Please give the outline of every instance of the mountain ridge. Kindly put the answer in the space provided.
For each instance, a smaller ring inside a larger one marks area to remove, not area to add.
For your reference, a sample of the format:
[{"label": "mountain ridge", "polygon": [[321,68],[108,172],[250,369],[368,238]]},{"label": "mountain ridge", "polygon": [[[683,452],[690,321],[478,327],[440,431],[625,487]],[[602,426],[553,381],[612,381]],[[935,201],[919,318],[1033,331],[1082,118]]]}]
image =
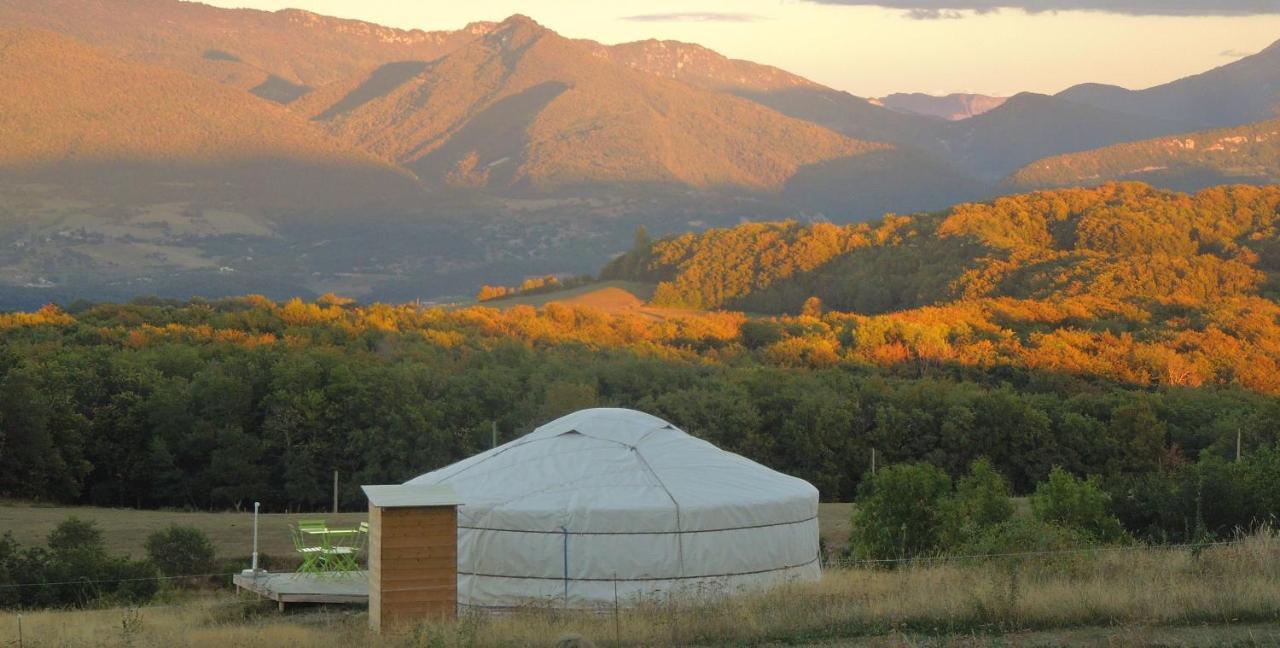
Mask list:
[{"label": "mountain ridge", "polygon": [[[360,143],[376,153],[405,165],[429,183],[478,188],[552,190],[590,182],[670,183],[704,189],[725,185],[765,191],[776,190],[803,165],[881,148],[771,111],[750,102],[635,70],[593,53],[593,48],[561,36],[524,16],[513,16],[483,36],[432,63],[423,62],[373,95],[335,112],[331,106],[311,117],[334,135]],[[368,84],[367,80],[351,87],[337,105]]]},{"label": "mountain ridge", "polygon": [[1260,52],[1210,70],[1140,90],[1132,90],[1108,84],[1078,84],[1055,95],[1061,98],[1117,112],[1151,116],[1185,124],[1188,130],[1236,125],[1263,120],[1280,115],[1280,51],[1280,39]]}]

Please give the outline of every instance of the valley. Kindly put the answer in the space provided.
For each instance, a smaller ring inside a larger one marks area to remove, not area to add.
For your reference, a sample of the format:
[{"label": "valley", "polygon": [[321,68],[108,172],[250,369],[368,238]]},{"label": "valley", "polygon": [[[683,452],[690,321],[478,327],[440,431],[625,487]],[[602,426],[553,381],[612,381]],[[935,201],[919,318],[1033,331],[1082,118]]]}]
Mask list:
[{"label": "valley", "polygon": [[[1150,152],[1162,136],[1194,140],[1198,128],[1262,129],[1276,98],[1276,47],[1195,76],[1140,91],[1086,85],[1049,95],[860,98],[775,67],[728,57],[694,43],[654,39],[614,44],[563,37],[525,15],[477,22],[453,31],[402,30],[305,12],[224,9],[173,0],[56,0],[36,11],[20,0],[0,2],[3,35],[11,99],[19,88],[59,99],[60,111],[30,111],[30,97],[5,106],[11,137],[0,162],[0,304],[21,308],[88,298],[219,296],[255,292],[277,297],[342,292],[364,300],[462,301],[486,281],[511,283],[548,273],[569,276],[591,272],[625,249],[637,224],[659,235],[752,221],[866,222],[891,213],[927,212],[1025,189],[1135,179],[1174,189],[1273,181],[1263,142],[1168,159]],[[374,259],[351,253],[375,240],[382,248]],[[1199,98],[1212,94],[1229,107],[1214,109]]]}]

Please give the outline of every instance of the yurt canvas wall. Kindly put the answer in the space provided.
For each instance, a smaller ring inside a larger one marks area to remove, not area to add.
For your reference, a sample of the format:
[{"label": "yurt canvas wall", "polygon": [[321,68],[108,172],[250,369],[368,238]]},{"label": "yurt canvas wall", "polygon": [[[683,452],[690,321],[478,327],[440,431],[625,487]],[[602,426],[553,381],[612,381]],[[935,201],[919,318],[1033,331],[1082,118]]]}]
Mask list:
[{"label": "yurt canvas wall", "polygon": [[691,436],[656,417],[625,409],[590,409],[565,416],[507,444],[411,480],[409,484],[448,484],[461,500],[458,525],[458,595],[460,604],[489,607],[554,604],[577,608],[612,603],[616,586],[620,600],[677,592],[730,592],[784,581],[819,577],[817,491],[810,483],[777,472]]}]

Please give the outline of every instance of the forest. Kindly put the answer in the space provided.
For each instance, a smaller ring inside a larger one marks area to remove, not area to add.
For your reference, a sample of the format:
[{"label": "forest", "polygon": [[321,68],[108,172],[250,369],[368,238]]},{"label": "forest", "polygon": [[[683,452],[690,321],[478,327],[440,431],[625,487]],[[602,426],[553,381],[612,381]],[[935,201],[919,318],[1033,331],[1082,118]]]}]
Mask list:
[{"label": "forest", "polygon": [[361,505],[358,484],[404,480],[487,448],[494,422],[502,443],[558,415],[589,406],[627,406],[649,411],[727,449],[813,482],[827,501],[852,500],[875,451],[881,464],[925,460],[958,477],[979,457],[987,457],[1020,494],[1047,478],[1053,468],[1119,479],[1179,470],[1211,457],[1233,457],[1238,439],[1247,458],[1275,445],[1280,424],[1280,399],[1236,384],[1137,384],[1083,371],[1052,370],[1030,365],[924,361],[901,339],[906,359],[858,345],[863,325],[840,314],[755,319],[727,311],[661,319],[565,306],[449,309],[383,305],[359,306],[331,296],[312,303],[246,297],[212,301],[80,305],[0,316],[0,493],[12,497],[112,506],[236,509],[260,500],[268,511],[313,510],[327,506],[332,470],[339,470],[345,507]]},{"label": "forest", "polygon": [[[561,414],[591,406],[628,406],[653,413],[717,445],[814,483],[825,501],[854,500],[876,454],[881,465],[925,461],[955,480],[980,458],[1008,479],[1013,494],[1028,494],[1055,470],[1102,479],[1131,532],[1185,538],[1207,483],[1238,491],[1275,468],[1280,421],[1280,338],[1272,272],[1280,264],[1275,229],[1280,188],[1224,187],[1187,196],[1130,183],[1095,189],[1042,192],[866,225],[752,224],[654,241],[640,230],[633,250],[611,263],[601,275],[659,282],[655,303],[703,309],[613,313],[555,302],[507,307],[361,304],[336,296],[279,302],[259,296],[179,302],[145,298],[122,304],[79,303],[0,315],[0,496],[108,506],[239,509],[258,499],[270,511],[312,511],[328,504],[333,471],[338,470],[345,506],[361,505],[358,484],[402,481],[490,447],[494,425],[501,443]],[[1275,515],[1276,503],[1254,503],[1219,521],[1218,529]],[[554,282],[539,279],[524,287],[529,292],[554,289]],[[1240,458],[1240,477],[1217,464]]]}]

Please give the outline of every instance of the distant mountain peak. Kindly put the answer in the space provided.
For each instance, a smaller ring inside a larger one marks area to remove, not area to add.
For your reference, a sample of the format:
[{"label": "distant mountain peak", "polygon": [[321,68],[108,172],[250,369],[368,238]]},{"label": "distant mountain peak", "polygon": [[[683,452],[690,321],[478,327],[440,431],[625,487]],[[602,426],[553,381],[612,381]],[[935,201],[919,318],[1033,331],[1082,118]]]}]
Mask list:
[{"label": "distant mountain peak", "polygon": [[939,96],[922,93],[896,93],[875,100],[876,104],[899,112],[943,119],[949,121],[956,121],[979,115],[998,107],[1008,98],[968,93],[953,93],[943,96]]},{"label": "distant mountain peak", "polygon": [[524,14],[516,13],[508,17],[499,23],[499,25],[524,25],[529,26],[542,27],[542,25],[532,18]]},{"label": "distant mountain peak", "polygon": [[701,45],[675,40],[646,39],[606,47],[593,41],[579,41],[593,48],[598,57],[607,58],[631,68],[684,82],[709,90],[734,92],[751,91],[775,91],[794,88],[818,88],[818,85],[802,77],[772,66],[731,58]]},{"label": "distant mountain peak", "polygon": [[531,18],[521,14],[515,14],[494,25],[492,30],[482,36],[490,46],[502,50],[522,50],[544,36],[557,34],[553,31],[541,25]]}]

